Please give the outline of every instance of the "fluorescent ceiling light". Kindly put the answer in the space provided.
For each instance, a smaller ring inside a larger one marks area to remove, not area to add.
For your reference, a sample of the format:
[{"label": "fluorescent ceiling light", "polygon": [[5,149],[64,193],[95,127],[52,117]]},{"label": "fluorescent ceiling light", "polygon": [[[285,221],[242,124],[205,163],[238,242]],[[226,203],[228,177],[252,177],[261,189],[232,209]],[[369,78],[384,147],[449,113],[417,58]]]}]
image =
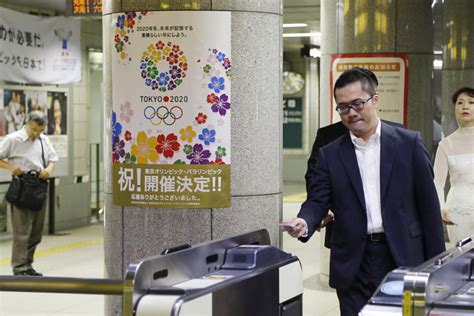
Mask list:
[{"label": "fluorescent ceiling light", "polygon": [[285,23],[284,22],[283,27],[286,28],[303,27],[309,26],[305,23]]},{"label": "fluorescent ceiling light", "polygon": [[312,32],[310,33],[285,33],[284,32],[283,37],[318,37],[320,36],[320,32]]}]

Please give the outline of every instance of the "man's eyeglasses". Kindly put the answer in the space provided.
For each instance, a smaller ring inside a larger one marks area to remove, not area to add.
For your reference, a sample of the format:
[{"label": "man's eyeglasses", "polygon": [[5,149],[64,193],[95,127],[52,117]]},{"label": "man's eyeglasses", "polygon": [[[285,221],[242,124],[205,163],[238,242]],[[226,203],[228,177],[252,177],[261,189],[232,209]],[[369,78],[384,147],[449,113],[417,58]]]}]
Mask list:
[{"label": "man's eyeglasses", "polygon": [[350,103],[346,104],[338,104],[336,108],[336,111],[340,114],[345,114],[349,112],[351,108],[355,110],[356,111],[361,111],[366,103],[370,101],[374,96],[373,94],[371,97],[370,97],[366,100],[365,101],[360,99],[355,100]]}]

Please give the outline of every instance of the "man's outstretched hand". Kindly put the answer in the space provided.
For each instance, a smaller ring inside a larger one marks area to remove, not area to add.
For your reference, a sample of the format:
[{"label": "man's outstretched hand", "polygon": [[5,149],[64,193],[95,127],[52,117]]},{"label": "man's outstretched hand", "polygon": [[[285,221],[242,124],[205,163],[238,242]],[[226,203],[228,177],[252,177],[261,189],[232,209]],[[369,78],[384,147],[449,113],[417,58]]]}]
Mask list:
[{"label": "man's outstretched hand", "polygon": [[283,230],[287,231],[289,235],[295,238],[297,238],[301,237],[306,234],[307,234],[308,229],[306,221],[301,218],[288,218],[283,221],[280,225],[281,226]]}]

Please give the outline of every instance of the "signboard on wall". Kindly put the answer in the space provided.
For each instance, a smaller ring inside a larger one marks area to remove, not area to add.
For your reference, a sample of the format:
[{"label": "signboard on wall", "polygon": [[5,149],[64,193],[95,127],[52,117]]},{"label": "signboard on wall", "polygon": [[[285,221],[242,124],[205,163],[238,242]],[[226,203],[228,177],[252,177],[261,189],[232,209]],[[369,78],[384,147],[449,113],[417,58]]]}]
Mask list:
[{"label": "signboard on wall", "polygon": [[[336,81],[343,72],[354,67],[366,68],[375,73],[379,83],[377,91],[381,98],[381,106],[378,111],[378,116],[382,119],[390,121],[397,122],[406,126],[407,124],[407,103],[408,81],[408,55],[399,53],[361,53],[359,54],[338,54],[332,55],[330,78],[330,95],[333,96],[332,92]],[[339,116],[335,109],[335,102],[334,97],[331,97],[331,115],[330,119],[331,123],[339,120]]]},{"label": "signboard on wall", "polygon": [[80,20],[62,17],[42,17],[18,12],[1,7],[0,12],[0,80],[22,83],[36,83],[59,84],[79,82],[81,79]]},{"label": "signboard on wall", "polygon": [[63,90],[50,90],[33,88],[29,88],[18,86],[5,86],[0,88],[0,140],[6,135],[22,128],[26,122],[27,114],[32,111],[40,111],[44,113],[47,118],[47,125],[44,134],[47,135],[60,158],[66,158],[68,154],[67,97],[67,92]]},{"label": "signboard on wall", "polygon": [[303,149],[303,97],[283,97],[283,149]]},{"label": "signboard on wall", "polygon": [[110,28],[113,37],[112,70],[112,93],[113,111],[111,116],[112,140],[113,204],[118,205],[163,208],[230,208],[231,119],[231,18],[229,12],[151,12],[141,11],[114,14]]},{"label": "signboard on wall", "polygon": [[66,0],[66,10],[68,15],[75,16],[102,16],[102,0]]}]

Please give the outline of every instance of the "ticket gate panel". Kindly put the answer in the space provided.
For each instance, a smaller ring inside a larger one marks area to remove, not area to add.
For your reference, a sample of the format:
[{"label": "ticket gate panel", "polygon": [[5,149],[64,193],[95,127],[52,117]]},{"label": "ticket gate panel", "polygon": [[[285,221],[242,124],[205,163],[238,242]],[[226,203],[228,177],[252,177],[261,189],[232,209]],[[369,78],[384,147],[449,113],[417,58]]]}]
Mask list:
[{"label": "ticket gate panel", "polygon": [[303,278],[301,265],[299,261],[297,261],[284,266],[279,268],[279,287],[280,291],[279,296],[279,302],[282,303],[287,301],[302,293],[303,293]]},{"label": "ticket gate panel", "polygon": [[467,315],[474,316],[474,243],[471,238],[466,238],[456,244],[455,248],[450,249],[414,268],[400,268],[388,273],[384,280],[369,301],[359,314],[361,316],[383,315],[414,316],[463,316]]},{"label": "ticket gate panel", "polygon": [[183,302],[180,309],[179,314],[181,316],[203,316],[214,315],[213,297],[212,293],[202,296],[190,301]]},{"label": "ticket gate panel", "polygon": [[213,315],[239,316],[248,315],[258,316],[279,315],[279,294],[278,269],[274,269],[269,271],[244,280],[216,291],[213,295]]},{"label": "ticket gate panel", "polygon": [[[127,273],[127,279],[133,291],[133,315],[138,316],[154,316],[157,310],[168,309],[168,316],[222,316],[302,316],[302,276],[301,265],[298,258],[269,245],[269,239],[258,237],[261,231],[252,233],[197,246],[166,255],[149,258],[131,267]],[[163,306],[155,306],[162,301]],[[166,298],[158,299],[161,295]]]}]

